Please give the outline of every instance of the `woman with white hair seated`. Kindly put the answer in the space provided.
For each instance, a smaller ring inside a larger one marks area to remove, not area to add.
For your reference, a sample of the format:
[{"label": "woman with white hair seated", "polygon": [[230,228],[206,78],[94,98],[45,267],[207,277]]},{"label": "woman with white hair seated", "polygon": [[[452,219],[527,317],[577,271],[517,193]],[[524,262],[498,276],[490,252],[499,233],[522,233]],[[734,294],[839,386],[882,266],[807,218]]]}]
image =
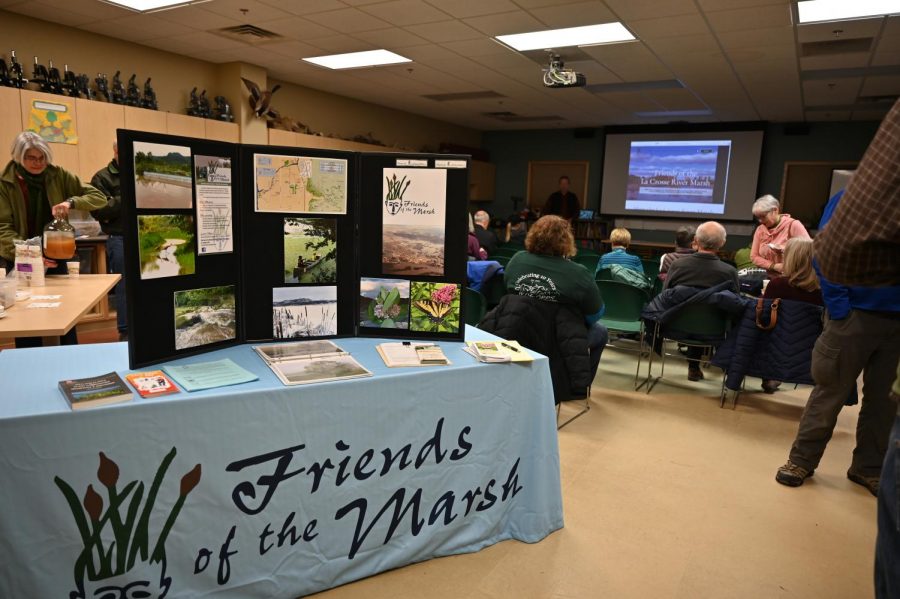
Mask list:
[{"label": "woman with white hair seated", "polygon": [[802,223],[789,215],[780,212],[780,202],[771,195],[765,195],[756,200],[752,207],[752,212],[759,225],[754,234],[751,247],[751,260],[758,267],[764,269],[771,275],[781,274],[784,269],[784,249],[788,240],[794,238],[811,239]]},{"label": "woman with white hair seated", "polygon": [[[53,156],[49,145],[36,133],[25,131],[16,136],[11,149],[12,159],[7,165],[0,176],[0,267],[12,268],[15,258],[14,240],[31,238],[42,235],[44,227],[55,217],[67,217],[71,208],[88,211],[104,207],[107,201],[102,193],[90,185],[84,183],[75,175],[53,164]],[[44,264],[50,268],[47,274],[65,274],[65,265],[46,259]],[[24,339],[16,339],[18,347],[40,345],[40,340]],[[63,344],[77,342],[74,328],[62,340]]]}]

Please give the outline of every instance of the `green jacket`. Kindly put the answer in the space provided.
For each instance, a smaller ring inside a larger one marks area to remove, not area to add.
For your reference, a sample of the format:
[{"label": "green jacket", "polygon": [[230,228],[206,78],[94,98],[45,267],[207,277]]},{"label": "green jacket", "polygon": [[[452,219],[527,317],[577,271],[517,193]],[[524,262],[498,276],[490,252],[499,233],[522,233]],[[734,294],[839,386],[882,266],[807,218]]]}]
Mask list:
[{"label": "green jacket", "polygon": [[107,200],[107,205],[97,210],[93,210],[91,214],[98,220],[104,233],[108,235],[123,235],[123,229],[121,219],[121,203],[120,180],[118,165],[114,159],[104,168],[97,172],[91,180],[91,185],[103,193]]},{"label": "green jacket", "polygon": [[[0,177],[0,257],[12,262],[15,256],[14,239],[24,239],[28,231],[25,198],[15,171],[16,163],[10,160]],[[78,177],[57,166],[49,165],[46,170],[46,178],[47,198],[52,206],[68,199],[74,200],[74,209],[89,211],[103,207],[106,203],[106,197],[92,186],[82,183]]]}]

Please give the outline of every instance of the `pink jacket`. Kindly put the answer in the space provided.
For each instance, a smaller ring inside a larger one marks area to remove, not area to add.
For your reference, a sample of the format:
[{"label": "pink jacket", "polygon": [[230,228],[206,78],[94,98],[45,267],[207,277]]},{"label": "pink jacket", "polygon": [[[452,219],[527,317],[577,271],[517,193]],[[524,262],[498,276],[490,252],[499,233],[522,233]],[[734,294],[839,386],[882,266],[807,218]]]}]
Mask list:
[{"label": "pink jacket", "polygon": [[753,263],[760,268],[770,271],[773,265],[783,261],[783,253],[775,251],[768,247],[770,243],[783,248],[787,241],[791,238],[811,238],[801,222],[793,218],[788,214],[781,214],[780,222],[775,228],[770,230],[764,225],[759,225],[755,232],[753,237],[750,256]]}]

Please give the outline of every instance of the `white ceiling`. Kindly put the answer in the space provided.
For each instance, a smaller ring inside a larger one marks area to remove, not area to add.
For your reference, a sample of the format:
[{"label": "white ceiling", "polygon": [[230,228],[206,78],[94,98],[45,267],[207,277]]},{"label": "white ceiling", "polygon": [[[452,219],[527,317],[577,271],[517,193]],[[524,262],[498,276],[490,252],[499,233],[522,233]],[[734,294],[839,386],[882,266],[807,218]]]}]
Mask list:
[{"label": "white ceiling", "polygon": [[[554,127],[590,127],[610,124],[758,120],[780,121],[867,120],[883,117],[891,97],[900,94],[900,16],[794,27],[790,0],[220,0],[143,16],[94,0],[0,0],[0,8],[216,63],[245,61],[267,68],[270,77],[483,130]],[[678,80],[683,87],[656,89],[547,89],[542,86],[540,66],[531,53],[526,57],[490,39],[497,35],[613,21],[620,20],[639,38],[637,42],[575,49],[566,64],[586,74],[589,85]],[[337,72],[300,62],[301,57],[373,49],[386,48],[413,59],[412,64]],[[210,31],[248,23],[284,36],[280,40],[256,46],[220,37]],[[805,56],[802,43],[873,38],[869,48]],[[493,90],[505,98],[437,102],[423,95]],[[551,121],[503,122],[484,113],[509,112],[521,117],[559,116]],[[711,111],[709,116],[678,117],[677,111]],[[676,113],[639,119],[635,112],[672,112]]]}]

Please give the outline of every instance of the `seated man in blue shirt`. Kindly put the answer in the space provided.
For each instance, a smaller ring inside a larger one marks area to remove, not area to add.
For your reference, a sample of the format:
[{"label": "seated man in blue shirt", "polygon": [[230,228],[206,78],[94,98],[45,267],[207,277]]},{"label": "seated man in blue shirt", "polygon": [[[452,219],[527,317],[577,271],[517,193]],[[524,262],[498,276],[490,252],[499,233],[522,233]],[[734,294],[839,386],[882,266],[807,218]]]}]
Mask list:
[{"label": "seated man in blue shirt", "polygon": [[[889,396],[900,353],[900,286],[874,287],[850,287],[833,284],[824,278],[814,262],[820,281],[827,317],[823,331],[816,343],[813,353],[811,372],[816,384],[805,407],[787,463],[777,470],[776,481],[787,486],[800,486],[815,470],[832,435],[839,413],[848,395],[855,389],[860,372],[864,378],[863,396],[856,432],[857,442],[847,477],[877,496],[881,470],[896,409]],[[831,199],[825,209],[818,230],[823,230],[832,216],[843,193],[839,192]],[[829,226],[842,226],[838,221]]]}]

